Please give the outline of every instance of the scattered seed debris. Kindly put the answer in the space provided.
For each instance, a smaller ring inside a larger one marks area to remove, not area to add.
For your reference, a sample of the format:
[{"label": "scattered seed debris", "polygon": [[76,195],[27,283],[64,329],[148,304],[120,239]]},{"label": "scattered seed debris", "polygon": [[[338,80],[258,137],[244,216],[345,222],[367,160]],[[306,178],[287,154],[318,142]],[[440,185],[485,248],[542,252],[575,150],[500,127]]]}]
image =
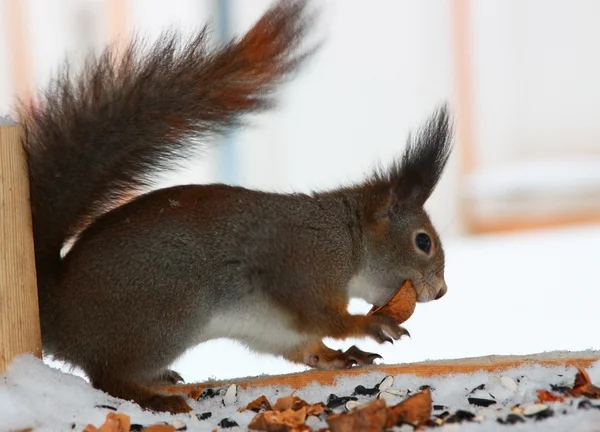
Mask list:
[{"label": "scattered seed debris", "polygon": [[334,409],[344,405],[349,401],[355,401],[359,400],[357,398],[352,396],[338,397],[338,396],[334,394],[330,394],[327,399],[326,408],[330,409]]},{"label": "scattered seed debris", "polygon": [[474,397],[469,397],[468,400],[469,404],[481,407],[487,407],[491,405],[493,405],[497,403],[495,400],[491,399],[478,398]]},{"label": "scattered seed debris", "polygon": [[561,385],[551,384],[550,386],[552,391],[561,393],[565,393],[571,390],[571,387],[563,385]]},{"label": "scattered seed debris", "polygon": [[109,405],[96,405],[95,408],[99,408],[108,409],[113,411],[117,411],[117,408]]},{"label": "scattered seed debris", "polygon": [[500,379],[501,384],[507,389],[515,393],[518,391],[518,386],[514,379],[510,377],[506,376],[502,376]]},{"label": "scattered seed debris", "polygon": [[526,421],[523,417],[517,414],[511,413],[507,415],[506,419],[498,418],[497,420],[500,424],[513,425],[519,423],[525,423]]},{"label": "scattered seed debris", "polygon": [[210,388],[208,388],[201,391],[200,398],[202,399],[207,398],[211,398],[215,397],[218,393],[219,392],[214,389]]},{"label": "scattered seed debris", "polygon": [[578,404],[577,408],[580,409],[600,409],[600,405],[593,405],[589,399],[582,399]]},{"label": "scattered seed debris", "polygon": [[226,391],[223,397],[223,404],[226,406],[230,406],[234,405],[237,399],[237,385],[233,384],[231,384]]},{"label": "scattered seed debris", "polygon": [[457,423],[461,423],[464,421],[471,421],[475,419],[475,414],[465,410],[457,410],[457,411],[450,415],[445,419],[444,423],[450,423],[448,424]]},{"label": "scattered seed debris", "polygon": [[187,430],[187,425],[181,420],[177,419],[173,421],[172,425],[176,430],[177,431],[183,431]]},{"label": "scattered seed debris", "polygon": [[388,375],[389,376],[384,377],[381,382],[377,385],[378,390],[381,392],[385,391],[392,387],[393,383],[394,383],[394,379],[392,376]]},{"label": "scattered seed debris", "polygon": [[230,428],[234,427],[239,426],[238,423],[228,418],[224,418],[219,422],[219,426],[222,428]]},{"label": "scattered seed debris", "polygon": [[380,393],[377,396],[378,399],[384,399],[388,404],[392,404],[398,402],[399,397],[391,393],[385,391]]},{"label": "scattered seed debris", "polygon": [[480,385],[472,389],[468,394],[469,395],[471,395],[475,393],[477,391],[486,389],[485,388],[485,384],[480,384]]},{"label": "scattered seed debris", "polygon": [[349,411],[350,411],[362,405],[362,404],[356,401],[350,400],[345,405],[346,410]]},{"label": "scattered seed debris", "polygon": [[546,410],[549,409],[549,406],[545,404],[539,403],[536,404],[528,405],[522,408],[522,414],[527,417],[536,415],[541,412]]},{"label": "scattered seed debris", "polygon": [[362,385],[356,386],[353,392],[352,395],[369,396],[373,396],[378,394],[379,390],[378,385],[373,388],[366,388]]},{"label": "scattered seed debris", "polygon": [[[538,422],[556,415],[565,415],[574,410],[593,410],[600,409],[591,399],[600,398],[600,388],[593,385],[585,369],[578,369],[573,386],[548,385],[548,389],[533,390],[537,396],[535,403],[514,405],[510,408],[505,405],[511,398],[506,391],[498,395],[498,401],[486,388],[486,384],[481,384],[469,391],[466,397],[469,404],[478,408],[453,410],[440,403],[434,404],[434,389],[428,385],[419,386],[420,391],[411,393],[410,389],[394,387],[394,376],[387,375],[371,389],[361,385],[355,387],[352,396],[340,396],[331,393],[324,402],[310,403],[293,394],[279,397],[276,401],[269,401],[266,396],[260,396],[243,407],[239,407],[238,411],[255,413],[247,428],[258,431],[313,432],[342,432],[354,430],[376,431],[391,430],[397,432],[422,431],[428,428],[446,427],[456,430],[460,423],[493,421],[503,425]],[[182,419],[174,420],[172,424],[162,423],[152,425],[130,424],[129,416],[116,412],[116,407],[109,405],[99,405],[95,407],[109,410],[104,425],[98,426],[88,425],[83,432],[183,432],[189,429],[189,421],[198,422],[212,417],[212,413],[190,414],[188,425]],[[223,396],[223,406],[234,406],[238,401],[239,387],[233,384],[225,388],[197,390],[198,398],[213,398],[217,395]],[[505,376],[490,377],[497,389],[500,384],[515,395],[515,401],[523,400],[516,396],[532,389],[522,389],[528,381],[526,376],[515,379]],[[231,428],[239,425],[231,418],[224,418],[217,424],[221,428]]]}]

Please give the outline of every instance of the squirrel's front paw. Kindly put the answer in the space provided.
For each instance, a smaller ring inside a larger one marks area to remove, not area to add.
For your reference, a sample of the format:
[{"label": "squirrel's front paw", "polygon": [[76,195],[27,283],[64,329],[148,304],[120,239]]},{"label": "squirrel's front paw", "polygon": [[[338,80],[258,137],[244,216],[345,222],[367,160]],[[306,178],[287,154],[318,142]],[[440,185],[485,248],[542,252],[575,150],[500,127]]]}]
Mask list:
[{"label": "squirrel's front paw", "polygon": [[397,340],[404,336],[410,337],[410,333],[403,327],[397,324],[395,320],[387,316],[381,315],[372,315],[367,326],[366,331],[367,335],[371,337],[381,344],[387,342],[394,343],[394,340]]},{"label": "squirrel's front paw", "polygon": [[329,349],[325,350],[313,351],[308,357],[306,364],[311,367],[318,369],[347,369],[356,366],[364,366],[373,364],[375,360],[383,358],[378,354],[362,351],[357,346],[353,346],[344,352],[340,350],[334,351]]},{"label": "squirrel's front paw", "polygon": [[316,369],[347,369],[356,366],[363,366],[373,364],[375,360],[383,358],[380,355],[363,351],[354,345],[344,352],[341,350],[334,350],[325,345],[321,340],[314,340],[289,352],[282,354],[285,358],[293,362],[306,365]]}]

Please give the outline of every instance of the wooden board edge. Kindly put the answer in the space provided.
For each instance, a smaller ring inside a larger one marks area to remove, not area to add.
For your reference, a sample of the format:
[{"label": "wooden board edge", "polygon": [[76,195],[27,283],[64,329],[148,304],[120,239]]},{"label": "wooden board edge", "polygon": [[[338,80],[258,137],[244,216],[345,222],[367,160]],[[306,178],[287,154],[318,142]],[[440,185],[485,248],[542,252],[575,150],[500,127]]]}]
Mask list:
[{"label": "wooden board edge", "polygon": [[368,367],[357,367],[345,370],[313,370],[292,374],[265,376],[218,381],[177,385],[162,388],[159,390],[170,393],[179,393],[188,394],[192,392],[200,392],[204,389],[221,387],[232,384],[236,384],[243,389],[251,386],[255,387],[274,386],[287,386],[293,389],[299,389],[313,383],[324,385],[334,385],[337,379],[371,373],[380,373],[388,375],[398,375],[403,374],[427,377],[472,373],[477,372],[498,372],[530,365],[538,365],[546,367],[561,366],[586,368],[600,360],[600,356],[588,357],[558,358],[536,359],[522,357],[521,359],[486,362],[463,362],[459,360],[451,362],[437,362],[414,364],[376,365]]}]

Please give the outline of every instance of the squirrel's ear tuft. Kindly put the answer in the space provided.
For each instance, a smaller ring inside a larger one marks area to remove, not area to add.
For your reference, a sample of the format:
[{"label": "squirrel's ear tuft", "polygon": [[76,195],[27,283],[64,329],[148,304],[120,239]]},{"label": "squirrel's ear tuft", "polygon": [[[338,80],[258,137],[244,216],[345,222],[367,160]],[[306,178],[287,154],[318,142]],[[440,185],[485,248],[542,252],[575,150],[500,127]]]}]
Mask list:
[{"label": "squirrel's ear tuft", "polygon": [[385,169],[379,169],[375,174],[375,182],[387,184],[394,199],[397,203],[409,202],[414,204],[423,205],[434,190],[444,170],[452,150],[453,132],[448,108],[445,104],[440,107],[416,133],[409,135],[406,149],[402,157],[395,161]]}]

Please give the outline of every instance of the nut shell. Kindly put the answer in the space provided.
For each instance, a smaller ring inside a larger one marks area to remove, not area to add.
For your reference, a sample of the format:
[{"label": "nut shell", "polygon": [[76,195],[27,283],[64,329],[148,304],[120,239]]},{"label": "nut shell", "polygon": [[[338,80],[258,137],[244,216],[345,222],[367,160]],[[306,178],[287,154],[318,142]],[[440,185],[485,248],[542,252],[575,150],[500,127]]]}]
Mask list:
[{"label": "nut shell", "polygon": [[417,293],[411,281],[406,281],[394,296],[383,306],[378,308],[374,306],[368,313],[367,315],[378,314],[389,316],[400,324],[408,320],[412,315],[415,309],[417,300]]}]

